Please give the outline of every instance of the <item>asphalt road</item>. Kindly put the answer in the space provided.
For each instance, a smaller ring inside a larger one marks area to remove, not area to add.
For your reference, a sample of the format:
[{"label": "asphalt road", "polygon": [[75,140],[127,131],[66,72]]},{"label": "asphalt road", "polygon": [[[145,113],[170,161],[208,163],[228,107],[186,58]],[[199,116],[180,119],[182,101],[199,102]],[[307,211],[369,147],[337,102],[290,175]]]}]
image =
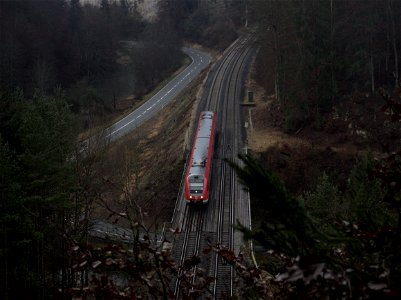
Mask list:
[{"label": "asphalt road", "polygon": [[128,133],[135,128],[139,126],[162,109],[174,99],[201,71],[207,67],[211,60],[209,55],[201,51],[189,48],[183,48],[183,51],[192,59],[192,63],[183,71],[173,79],[150,99],[134,111],[105,130],[105,136],[109,141],[113,141]]}]

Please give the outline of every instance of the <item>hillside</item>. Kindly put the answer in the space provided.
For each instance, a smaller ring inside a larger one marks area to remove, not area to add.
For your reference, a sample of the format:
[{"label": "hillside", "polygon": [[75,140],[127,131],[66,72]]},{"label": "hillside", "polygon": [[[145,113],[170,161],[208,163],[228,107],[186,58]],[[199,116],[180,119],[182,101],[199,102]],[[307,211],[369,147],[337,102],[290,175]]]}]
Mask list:
[{"label": "hillside", "polygon": [[[314,188],[323,171],[336,177],[340,186],[344,187],[350,171],[360,157],[371,152],[379,156],[382,150],[376,135],[385,134],[376,132],[368,132],[362,121],[358,121],[355,115],[347,122],[331,116],[329,124],[322,128],[317,128],[316,124],[310,124],[299,128],[296,132],[290,133],[284,127],[284,111],[273,102],[272,96],[267,95],[263,89],[251,80],[248,87],[255,91],[255,107],[250,109],[250,126],[248,130],[248,146],[251,154],[260,160],[263,165],[276,172],[294,194],[299,195],[303,192]],[[355,113],[364,106],[353,103],[346,110]]]}]

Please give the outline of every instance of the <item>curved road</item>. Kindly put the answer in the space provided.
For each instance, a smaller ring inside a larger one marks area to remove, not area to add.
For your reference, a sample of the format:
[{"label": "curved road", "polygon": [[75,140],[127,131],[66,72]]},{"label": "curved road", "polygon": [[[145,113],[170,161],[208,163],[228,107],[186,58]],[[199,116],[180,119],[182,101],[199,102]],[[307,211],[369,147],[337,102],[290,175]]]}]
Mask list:
[{"label": "curved road", "polygon": [[109,141],[113,141],[126,134],[143,123],[158,112],[168,104],[204,69],[207,67],[211,60],[209,55],[201,51],[190,48],[183,48],[183,51],[192,59],[192,63],[183,71],[173,79],[157,93],[151,98],[134,111],[105,130],[105,136]]}]

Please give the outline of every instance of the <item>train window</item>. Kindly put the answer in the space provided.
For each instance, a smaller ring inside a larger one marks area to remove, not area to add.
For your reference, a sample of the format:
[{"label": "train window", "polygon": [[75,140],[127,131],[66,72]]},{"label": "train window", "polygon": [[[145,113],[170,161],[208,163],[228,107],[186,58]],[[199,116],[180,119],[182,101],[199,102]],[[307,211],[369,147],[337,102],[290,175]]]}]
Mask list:
[{"label": "train window", "polygon": [[193,175],[189,177],[189,183],[191,184],[193,183],[198,184],[202,184],[203,186],[203,176],[201,175]]},{"label": "train window", "polygon": [[207,159],[205,159],[201,161],[193,161],[192,164],[193,167],[198,167],[196,166],[205,167],[206,165]]}]

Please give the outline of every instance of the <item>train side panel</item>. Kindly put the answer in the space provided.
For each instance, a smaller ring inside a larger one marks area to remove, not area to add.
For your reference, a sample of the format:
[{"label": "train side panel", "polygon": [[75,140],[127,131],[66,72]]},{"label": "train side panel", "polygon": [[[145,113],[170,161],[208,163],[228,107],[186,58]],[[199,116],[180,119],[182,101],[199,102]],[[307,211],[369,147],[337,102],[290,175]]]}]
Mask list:
[{"label": "train side panel", "polygon": [[187,170],[185,178],[185,198],[189,203],[192,198],[190,198],[189,183],[189,177],[190,171],[195,149],[195,144],[198,137],[199,130],[201,123],[201,119],[202,113],[201,113],[198,120],[197,129],[195,135],[194,144],[192,148]]}]

